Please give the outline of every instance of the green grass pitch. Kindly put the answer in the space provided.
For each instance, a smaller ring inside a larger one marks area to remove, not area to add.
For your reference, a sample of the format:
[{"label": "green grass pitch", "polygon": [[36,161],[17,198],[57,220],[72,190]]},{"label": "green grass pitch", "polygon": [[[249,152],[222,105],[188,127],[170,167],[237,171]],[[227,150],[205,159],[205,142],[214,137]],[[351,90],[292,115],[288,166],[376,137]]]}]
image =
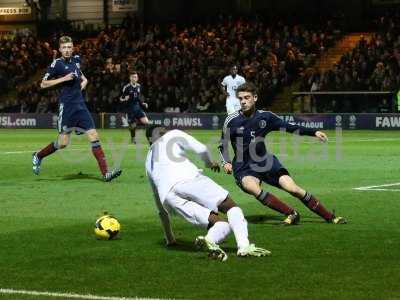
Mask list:
[{"label": "green grass pitch", "polygon": [[[400,184],[367,191],[353,190],[358,187],[375,186],[400,182],[399,160],[400,140],[398,131],[346,131],[341,138],[335,138],[335,132],[329,130],[330,141],[326,147],[310,138],[302,139],[299,147],[295,145],[293,136],[276,134],[270,136],[271,148],[283,162],[299,185],[304,187],[322,200],[327,207],[348,218],[350,224],[338,226],[327,224],[309,211],[297,200],[273,188],[268,188],[299,210],[302,217],[300,226],[280,227],[281,216],[257,203],[254,199],[239,190],[232,176],[204,172],[227,189],[242,208],[248,220],[251,241],[272,251],[272,256],[264,258],[237,258],[234,240],[231,236],[222,246],[228,251],[229,259],[224,263],[209,260],[206,254],[195,250],[193,243],[195,236],[205,232],[174,216],[173,225],[180,246],[168,249],[164,246],[162,231],[155,209],[150,188],[145,177],[144,160],[147,146],[124,146],[129,132],[124,130],[100,130],[101,140],[110,164],[121,162],[123,176],[110,183],[102,182],[85,136],[73,136],[71,147],[44,160],[40,176],[33,175],[31,168],[31,153],[53,140],[56,132],[52,130],[0,130],[0,288],[124,297],[146,297],[200,299],[400,299]],[[120,239],[113,241],[96,241],[93,233],[94,221],[104,210],[114,214],[122,224]],[[218,158],[215,145],[220,131],[192,131],[194,136],[213,147],[213,155]],[[52,299],[49,297],[8,295],[0,293],[0,299]]]}]

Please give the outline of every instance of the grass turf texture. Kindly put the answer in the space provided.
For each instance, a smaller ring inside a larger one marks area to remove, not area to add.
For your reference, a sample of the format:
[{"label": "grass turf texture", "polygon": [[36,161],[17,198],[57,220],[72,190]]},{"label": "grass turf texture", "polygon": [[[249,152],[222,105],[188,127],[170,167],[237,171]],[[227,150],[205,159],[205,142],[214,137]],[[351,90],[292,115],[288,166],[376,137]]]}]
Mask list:
[{"label": "grass turf texture", "polygon": [[[137,146],[129,145],[122,159],[123,175],[111,183],[101,182],[96,163],[90,152],[85,136],[73,136],[71,147],[44,160],[40,176],[33,175],[31,168],[31,153],[55,139],[55,130],[0,130],[0,164],[1,168],[0,191],[0,288],[6,288],[112,296],[205,299],[209,298],[228,299],[400,299],[400,268],[398,261],[400,250],[399,191],[354,191],[356,187],[400,182],[398,158],[400,143],[398,132],[362,131],[345,131],[340,146],[335,142],[335,132],[327,132],[331,138],[327,148],[309,138],[305,138],[297,151],[290,135],[270,134],[272,143],[270,147],[281,159],[298,183],[319,197],[326,205],[349,219],[349,224],[340,226],[327,224],[309,211],[297,200],[273,188],[267,188],[301,211],[302,218],[300,226],[284,227],[278,225],[283,217],[264,207],[238,189],[231,176],[204,172],[230,191],[232,196],[242,207],[248,220],[251,241],[272,251],[272,256],[265,258],[237,258],[234,240],[231,236],[223,246],[230,256],[226,263],[210,261],[203,252],[196,252],[193,245],[194,237],[205,232],[175,217],[173,221],[180,246],[169,249],[165,248],[161,229],[144,171],[144,150],[138,153]],[[122,226],[120,239],[113,241],[96,241],[93,232],[94,221],[105,210],[117,216]],[[125,130],[107,130],[99,132],[110,164],[112,148],[118,153],[113,158],[117,161],[129,133]],[[215,144],[220,131],[193,131],[194,136],[209,144]],[[37,297],[0,294],[0,299],[50,299]],[[305,155],[306,159],[293,158],[296,151]],[[277,141],[286,141],[286,147],[278,146]],[[341,152],[341,159],[336,159],[336,151]],[[113,147],[106,141],[112,141]]]}]

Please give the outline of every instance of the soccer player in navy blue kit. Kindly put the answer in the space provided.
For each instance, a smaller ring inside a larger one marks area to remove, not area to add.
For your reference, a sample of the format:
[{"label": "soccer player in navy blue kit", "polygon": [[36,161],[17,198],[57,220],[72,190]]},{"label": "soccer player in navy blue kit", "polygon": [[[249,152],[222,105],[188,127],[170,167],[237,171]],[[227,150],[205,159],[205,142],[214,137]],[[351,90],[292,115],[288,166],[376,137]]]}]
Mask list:
[{"label": "soccer player in navy blue kit", "polygon": [[[254,84],[246,83],[238,87],[236,93],[241,105],[241,110],[228,115],[223,126],[222,137],[219,148],[224,171],[229,174],[233,172],[236,182],[243,191],[252,195],[263,204],[287,216],[283,223],[287,225],[297,224],[300,219],[299,213],[269,192],[262,190],[260,183],[264,182],[281,189],[296,197],[312,211],[330,223],[337,224],[343,224],[347,222],[345,218],[336,216],[325,208],[317,198],[296,184],[285,167],[280,162],[276,156],[268,154],[264,139],[269,132],[283,130],[301,135],[314,136],[323,142],[327,141],[326,133],[285,122],[272,112],[256,110],[257,90]],[[232,163],[229,158],[228,147],[230,140],[235,156]]]},{"label": "soccer player in navy blue kit", "polygon": [[142,107],[147,108],[148,104],[142,101],[141,86],[138,81],[139,81],[139,77],[137,72],[132,72],[130,75],[130,82],[123,87],[122,95],[119,99],[123,102],[127,102],[127,111],[128,121],[131,137],[131,142],[136,144],[135,135],[136,126],[136,122],[139,122],[144,125],[148,125],[149,121],[146,115],[142,109]]},{"label": "soccer player in navy blue kit", "polygon": [[59,149],[65,148],[69,143],[70,139],[70,135],[73,130],[84,131],[87,135],[92,147],[92,152],[98,163],[104,181],[110,181],[117,177],[121,174],[121,170],[118,169],[110,171],[108,169],[106,159],[99,140],[98,134],[95,128],[94,122],[92,117],[86,106],[82,92],[88,83],[88,81],[82,72],[80,66],[80,58],[77,54],[73,56],[73,43],[71,37],[64,36],[59,39],[60,50],[62,57],[54,60],[48,68],[46,73],[41,83],[41,88],[49,88],[54,86],[58,87],[60,92],[59,96],[58,137],[56,141],[51,143],[39,151],[34,153],[32,158],[33,168],[33,172],[37,175],[39,175],[43,158],[55,152]]}]

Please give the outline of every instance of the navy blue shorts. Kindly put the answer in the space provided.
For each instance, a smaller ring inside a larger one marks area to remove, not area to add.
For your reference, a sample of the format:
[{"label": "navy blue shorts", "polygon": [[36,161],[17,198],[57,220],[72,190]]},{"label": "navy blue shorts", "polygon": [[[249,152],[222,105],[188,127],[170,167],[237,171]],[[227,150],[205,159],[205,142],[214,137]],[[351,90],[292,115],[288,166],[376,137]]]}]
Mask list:
[{"label": "navy blue shorts", "polygon": [[130,109],[129,110],[127,114],[128,116],[128,123],[130,124],[136,122],[136,121],[142,119],[140,118],[146,117],[146,115],[143,110],[139,107],[135,107]]},{"label": "navy blue shorts", "polygon": [[279,178],[284,175],[290,175],[287,169],[283,166],[275,155],[269,155],[268,159],[262,167],[253,166],[253,167],[249,165],[248,167],[241,169],[238,172],[234,173],[235,180],[237,185],[243,190],[242,184],[241,183],[243,178],[247,176],[252,176],[257,178],[261,181],[278,188],[282,188],[279,184]]},{"label": "navy blue shorts", "polygon": [[81,103],[83,104],[79,104],[72,106],[67,107],[63,104],[60,104],[59,110],[58,123],[58,133],[71,133],[73,129],[78,132],[87,131],[95,128],[94,121],[91,114],[88,110],[85,104]]}]

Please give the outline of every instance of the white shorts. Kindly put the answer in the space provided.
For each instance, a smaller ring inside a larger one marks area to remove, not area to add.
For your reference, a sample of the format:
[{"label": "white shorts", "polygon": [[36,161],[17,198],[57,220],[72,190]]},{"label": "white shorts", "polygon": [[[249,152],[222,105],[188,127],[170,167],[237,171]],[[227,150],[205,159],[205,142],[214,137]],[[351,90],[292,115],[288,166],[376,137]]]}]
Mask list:
[{"label": "white shorts", "polygon": [[164,204],[167,208],[171,208],[189,222],[195,225],[201,226],[206,228],[209,224],[209,216],[212,211],[218,212],[218,207],[227,197],[229,193],[224,189],[209,178],[203,175],[196,176],[196,178],[178,183],[172,189],[167,195],[165,199]]},{"label": "white shorts", "polygon": [[239,99],[235,97],[228,97],[226,101],[226,104],[227,114],[230,114],[241,109],[241,107]]}]

